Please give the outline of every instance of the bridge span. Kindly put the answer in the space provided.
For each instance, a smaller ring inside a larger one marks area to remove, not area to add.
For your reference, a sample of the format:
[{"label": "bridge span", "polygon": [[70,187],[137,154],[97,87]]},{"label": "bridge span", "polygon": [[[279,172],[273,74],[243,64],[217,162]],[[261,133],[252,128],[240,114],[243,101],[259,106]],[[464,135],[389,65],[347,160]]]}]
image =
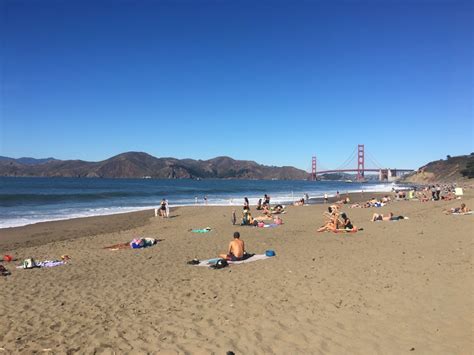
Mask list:
[{"label": "bridge span", "polygon": [[[312,163],[311,176],[313,180],[316,180],[317,176],[318,175],[336,173],[357,173],[357,180],[362,181],[364,180],[364,176],[366,172],[375,172],[379,174],[379,181],[395,181],[399,176],[413,171],[414,169],[385,168],[379,166],[376,168],[365,168],[365,147],[362,143],[357,146],[357,155],[355,149],[352,158],[347,159],[343,166],[337,169],[327,169],[319,171],[317,169],[317,163],[316,156],[312,156]],[[353,158],[357,158],[357,168],[348,168],[347,165],[349,165]],[[373,165],[379,165],[378,163]]]}]

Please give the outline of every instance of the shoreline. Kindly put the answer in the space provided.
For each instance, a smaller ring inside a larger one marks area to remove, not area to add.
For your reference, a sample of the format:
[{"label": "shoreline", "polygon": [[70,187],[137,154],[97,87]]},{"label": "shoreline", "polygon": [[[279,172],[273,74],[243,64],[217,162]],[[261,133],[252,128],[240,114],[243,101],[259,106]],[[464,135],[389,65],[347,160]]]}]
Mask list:
[{"label": "shoreline", "polygon": [[[0,248],[12,249],[24,246],[37,246],[57,241],[64,241],[99,234],[111,233],[119,231],[124,231],[135,228],[144,226],[150,223],[150,219],[154,219],[154,209],[146,209],[138,211],[117,213],[113,214],[73,218],[40,222],[21,226],[0,228]],[[185,211],[195,209],[236,209],[237,215],[240,216],[242,204],[236,205],[203,205],[170,206],[170,210],[172,214],[181,210]],[[365,201],[372,197],[380,197],[391,194],[383,192],[371,192],[369,193],[358,193],[340,194],[339,200],[348,195],[352,203]],[[308,206],[319,205],[325,205],[323,198],[311,198]],[[338,199],[334,196],[327,199],[329,204],[335,203]],[[256,212],[255,205],[251,205],[253,211]],[[291,204],[286,204],[286,206],[291,206]]]}]

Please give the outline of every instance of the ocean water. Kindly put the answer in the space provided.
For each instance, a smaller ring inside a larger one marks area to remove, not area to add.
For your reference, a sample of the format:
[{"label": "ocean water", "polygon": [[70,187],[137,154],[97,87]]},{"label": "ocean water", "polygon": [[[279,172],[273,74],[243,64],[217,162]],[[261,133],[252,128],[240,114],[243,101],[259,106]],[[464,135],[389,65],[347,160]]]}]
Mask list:
[{"label": "ocean water", "polygon": [[271,196],[271,203],[289,203],[303,197],[306,192],[312,198],[323,197],[326,192],[331,196],[338,191],[342,194],[346,192],[375,191],[388,191],[397,186],[391,183],[357,183],[308,181],[228,180],[170,180],[136,179],[22,178],[0,178],[0,228],[13,227],[47,221],[121,213],[154,208],[158,206],[162,198],[168,199],[170,206],[204,205],[204,197],[207,196],[207,205],[243,205],[243,198],[248,197],[251,204],[255,204],[265,193]]}]

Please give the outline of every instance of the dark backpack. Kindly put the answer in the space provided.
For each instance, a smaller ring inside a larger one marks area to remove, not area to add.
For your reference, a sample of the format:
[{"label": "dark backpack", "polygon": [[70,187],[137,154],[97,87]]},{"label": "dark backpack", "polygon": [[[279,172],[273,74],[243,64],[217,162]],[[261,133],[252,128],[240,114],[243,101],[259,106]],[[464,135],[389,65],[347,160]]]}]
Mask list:
[{"label": "dark backpack", "polygon": [[217,264],[213,265],[213,268],[217,269],[221,269],[227,267],[229,265],[227,261],[228,260],[223,259],[219,259],[216,263]]}]

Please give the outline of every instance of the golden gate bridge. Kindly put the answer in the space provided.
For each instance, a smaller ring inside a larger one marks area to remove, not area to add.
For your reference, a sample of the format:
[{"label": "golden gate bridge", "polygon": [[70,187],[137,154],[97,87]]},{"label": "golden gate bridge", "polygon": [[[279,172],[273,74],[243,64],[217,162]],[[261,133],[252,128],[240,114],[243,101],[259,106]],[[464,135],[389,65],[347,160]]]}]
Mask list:
[{"label": "golden gate bridge", "polygon": [[[378,172],[380,181],[394,181],[401,175],[412,171],[415,169],[384,168],[372,157],[368,153],[368,158],[375,168],[366,168],[365,165],[366,160],[365,153],[366,153],[364,144],[359,144],[356,149],[352,152],[350,157],[341,165],[336,169],[329,169],[317,170],[317,156],[312,157],[311,180],[317,180],[317,175],[336,173],[357,173],[356,175],[357,181],[365,181],[365,172]],[[356,159],[357,168],[350,167],[353,163]]]}]

